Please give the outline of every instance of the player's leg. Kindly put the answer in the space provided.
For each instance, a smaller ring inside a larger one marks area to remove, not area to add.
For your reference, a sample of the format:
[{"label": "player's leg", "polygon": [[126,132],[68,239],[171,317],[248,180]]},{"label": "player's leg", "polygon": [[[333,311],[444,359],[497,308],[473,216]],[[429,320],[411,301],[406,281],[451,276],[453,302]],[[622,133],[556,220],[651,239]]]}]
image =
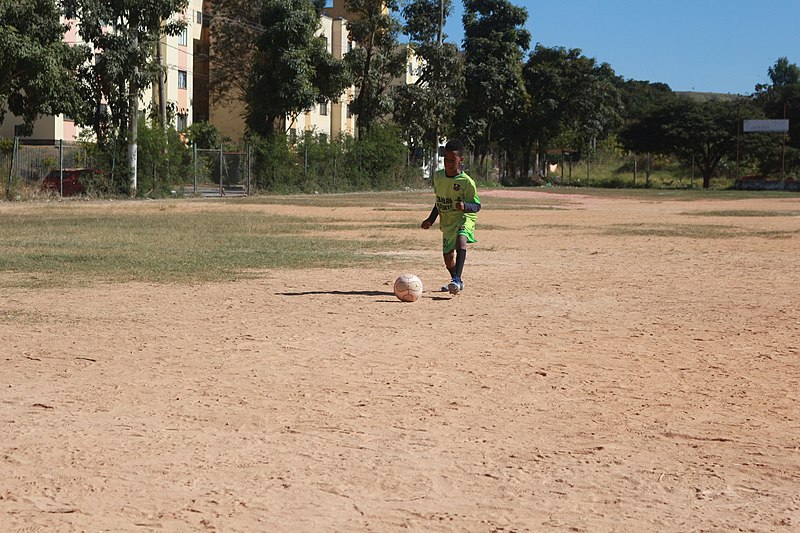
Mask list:
[{"label": "player's leg", "polygon": [[466,235],[458,234],[456,241],[456,246],[452,253],[451,261],[452,263],[452,268],[447,269],[452,273],[452,279],[448,286],[448,291],[452,294],[456,294],[464,289],[464,285],[462,280],[462,276],[466,255],[467,244],[468,240]]},{"label": "player's leg", "polygon": [[[450,275],[451,280],[455,274],[456,256],[456,249],[457,233],[443,233],[442,238],[442,247],[444,264]],[[442,292],[448,292],[448,283],[441,287]]]},{"label": "player's leg", "polygon": [[464,285],[462,277],[464,266],[466,260],[467,244],[477,242],[474,237],[475,219],[466,219],[463,226],[460,227],[457,233],[454,245],[455,257],[455,262],[452,273],[452,280],[448,287],[449,292],[456,294],[464,289]]},{"label": "player's leg", "polygon": [[[455,276],[456,256],[456,250],[454,249],[443,253],[443,258],[445,266],[449,273],[451,279]],[[448,285],[446,284],[441,287],[441,292],[448,292]]]},{"label": "player's leg", "polygon": [[466,258],[467,246],[468,239],[466,235],[459,235],[457,239],[455,254],[455,262],[453,272],[454,277],[461,279]]}]

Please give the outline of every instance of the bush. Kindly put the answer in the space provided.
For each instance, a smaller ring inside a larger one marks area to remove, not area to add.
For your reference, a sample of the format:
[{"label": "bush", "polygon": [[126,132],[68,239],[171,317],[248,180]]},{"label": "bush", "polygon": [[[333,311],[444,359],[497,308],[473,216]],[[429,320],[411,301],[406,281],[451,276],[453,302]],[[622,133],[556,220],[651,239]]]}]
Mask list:
[{"label": "bush", "polygon": [[396,131],[391,128],[378,126],[367,136],[358,140],[346,135],[329,143],[327,136],[306,132],[298,142],[294,143],[285,135],[277,135],[270,138],[251,138],[255,160],[253,171],[253,185],[257,190],[282,194],[290,193],[339,192],[388,189],[404,186],[423,186],[421,170],[407,165],[407,150]]},{"label": "bush", "polygon": [[148,123],[145,119],[140,119],[138,131],[137,189],[139,195],[164,197],[171,195],[171,191],[182,186],[186,178],[190,173],[191,153],[178,132],[172,126],[164,130],[160,125]]},{"label": "bush", "polygon": [[201,149],[212,149],[219,148],[220,144],[226,141],[222,136],[217,127],[206,121],[194,123],[185,131],[187,143],[195,145]]}]

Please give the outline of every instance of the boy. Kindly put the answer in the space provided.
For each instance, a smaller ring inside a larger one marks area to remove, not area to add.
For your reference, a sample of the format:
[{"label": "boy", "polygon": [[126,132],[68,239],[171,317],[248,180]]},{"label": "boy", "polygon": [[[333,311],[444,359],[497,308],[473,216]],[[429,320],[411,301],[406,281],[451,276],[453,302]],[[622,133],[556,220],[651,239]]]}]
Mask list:
[{"label": "boy", "polygon": [[445,169],[435,172],[433,183],[436,201],[428,218],[421,223],[421,229],[429,229],[440,215],[440,226],[443,236],[443,255],[445,265],[451,276],[451,282],[441,289],[455,295],[464,289],[464,284],[461,278],[466,256],[467,244],[477,242],[473,234],[478,212],[481,207],[475,183],[471,177],[462,171],[464,145],[460,140],[452,139],[445,145],[444,162]]}]

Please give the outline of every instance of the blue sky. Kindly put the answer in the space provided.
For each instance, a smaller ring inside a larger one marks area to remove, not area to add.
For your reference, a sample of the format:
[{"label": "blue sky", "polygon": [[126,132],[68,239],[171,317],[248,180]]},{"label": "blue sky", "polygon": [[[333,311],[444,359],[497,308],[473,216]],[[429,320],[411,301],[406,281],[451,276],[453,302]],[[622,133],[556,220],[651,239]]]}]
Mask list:
[{"label": "blue sky", "polygon": [[[529,17],[526,27],[531,33],[531,50],[537,42],[549,47],[559,46],[581,49],[584,55],[610,64],[616,73],[624,78],[666,83],[675,91],[691,91],[748,94],[752,93],[756,84],[769,82],[767,70],[780,57],[787,57],[791,63],[800,64],[800,0],[520,0],[510,0],[514,4],[527,9]],[[456,42],[461,48],[463,6],[461,0],[453,0],[454,11],[446,25],[447,41]]]}]

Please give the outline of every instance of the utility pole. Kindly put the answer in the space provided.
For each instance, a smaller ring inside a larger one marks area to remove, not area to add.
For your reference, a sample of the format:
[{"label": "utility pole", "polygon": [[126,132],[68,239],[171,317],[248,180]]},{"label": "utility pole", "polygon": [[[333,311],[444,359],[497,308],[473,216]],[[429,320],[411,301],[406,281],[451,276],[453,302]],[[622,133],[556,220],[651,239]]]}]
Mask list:
[{"label": "utility pole", "polygon": [[[786,141],[787,136],[788,128],[787,131],[782,134],[782,147],[781,170],[781,178],[785,185],[786,176],[785,173],[785,163]],[[784,121],[787,117],[787,111],[788,103],[784,101],[784,110],[783,115]]]},{"label": "utility pole", "polygon": [[[160,118],[160,124],[163,131],[167,132],[167,108],[165,82],[166,80],[166,72],[164,68],[163,61],[161,35],[161,31],[159,27],[159,33],[156,45],[156,52],[158,68],[158,91]],[[164,156],[165,160],[168,159],[168,147],[165,143],[164,150]],[[167,172],[166,180],[169,181],[169,176]],[[155,189],[155,183],[153,185]]]},{"label": "utility pole", "polygon": [[[137,144],[138,124],[139,86],[138,80],[139,76],[139,66],[134,66],[129,78],[128,91],[129,106],[128,110],[129,116],[128,154],[129,176],[129,188],[128,192],[131,197],[135,197],[137,193],[137,170],[138,148]],[[140,16],[142,14],[135,10],[131,10],[129,18],[129,30],[131,33],[131,50],[138,50],[139,46],[139,33],[141,21]]]},{"label": "utility pole", "polygon": [[[129,141],[128,148],[129,170],[129,195],[135,198],[137,189],[137,166],[138,148],[137,144],[138,124],[138,67],[134,67],[129,86]],[[134,28],[133,41],[133,47],[137,49],[138,43],[137,24]]]},{"label": "utility pole", "polygon": [[156,45],[156,55],[158,67],[158,93],[160,117],[161,127],[166,130],[167,124],[167,111],[165,93],[165,74],[162,55],[161,42],[161,36],[159,31],[159,38]]}]

